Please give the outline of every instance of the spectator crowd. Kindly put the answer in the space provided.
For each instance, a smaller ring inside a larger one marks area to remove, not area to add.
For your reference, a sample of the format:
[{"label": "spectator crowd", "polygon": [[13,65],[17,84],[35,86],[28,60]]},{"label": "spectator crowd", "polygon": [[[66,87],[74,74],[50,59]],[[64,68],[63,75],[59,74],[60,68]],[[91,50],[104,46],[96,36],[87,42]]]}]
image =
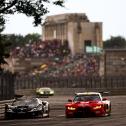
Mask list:
[{"label": "spectator crowd", "polygon": [[43,63],[39,66],[35,68],[31,69],[29,73],[26,73],[27,76],[28,74],[33,76],[34,75],[45,76],[52,77],[56,77],[79,76],[95,76],[99,74],[99,57],[95,55],[91,54],[77,54],[74,56],[71,55],[69,47],[67,42],[63,42],[56,40],[52,40],[54,41],[41,41],[32,43],[28,43],[23,47],[17,47],[11,51],[11,55],[12,57],[25,58],[40,58],[38,57],[45,59],[44,63]]},{"label": "spectator crowd", "polygon": [[26,45],[23,47],[19,47],[19,46],[13,49],[12,48],[11,55],[14,57],[23,58],[21,57],[26,58],[30,58],[28,57],[32,58],[39,57],[43,58],[60,57],[66,55],[69,53],[70,53],[70,51],[68,47],[67,42],[64,42],[62,45],[62,42],[57,40],[52,40],[54,41],[42,41],[31,43],[24,44]]}]

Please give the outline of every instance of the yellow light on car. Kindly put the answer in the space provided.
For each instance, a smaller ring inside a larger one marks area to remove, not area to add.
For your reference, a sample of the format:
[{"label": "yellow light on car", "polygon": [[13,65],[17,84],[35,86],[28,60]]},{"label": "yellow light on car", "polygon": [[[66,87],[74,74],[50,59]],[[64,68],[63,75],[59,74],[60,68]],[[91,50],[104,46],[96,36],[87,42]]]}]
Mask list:
[{"label": "yellow light on car", "polygon": [[44,92],[39,92],[40,94],[44,94]]},{"label": "yellow light on car", "polygon": [[99,109],[103,106],[100,105],[98,106],[93,107],[94,110]]},{"label": "yellow light on car", "polygon": [[54,94],[54,91],[50,91],[50,94]]},{"label": "yellow light on car", "polygon": [[72,107],[68,107],[68,110],[75,110],[77,108]]}]

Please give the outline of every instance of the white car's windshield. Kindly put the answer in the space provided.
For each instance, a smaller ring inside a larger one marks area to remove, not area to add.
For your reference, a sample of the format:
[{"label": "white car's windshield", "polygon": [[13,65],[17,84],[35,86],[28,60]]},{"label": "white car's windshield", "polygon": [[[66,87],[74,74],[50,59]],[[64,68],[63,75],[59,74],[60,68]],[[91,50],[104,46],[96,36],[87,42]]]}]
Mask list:
[{"label": "white car's windshield", "polygon": [[13,102],[13,105],[20,106],[24,106],[33,105],[37,105],[38,104],[36,99],[19,99],[21,100],[17,100]]}]

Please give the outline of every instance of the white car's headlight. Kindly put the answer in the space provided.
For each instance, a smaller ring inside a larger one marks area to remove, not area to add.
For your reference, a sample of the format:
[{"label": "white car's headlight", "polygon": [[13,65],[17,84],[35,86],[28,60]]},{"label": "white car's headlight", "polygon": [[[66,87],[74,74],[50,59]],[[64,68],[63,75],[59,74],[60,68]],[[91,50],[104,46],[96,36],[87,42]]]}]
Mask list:
[{"label": "white car's headlight", "polygon": [[36,107],[35,107],[29,111],[35,111],[42,110],[42,105],[41,104],[39,105]]},{"label": "white car's headlight", "polygon": [[54,91],[50,91],[50,94],[54,94]]},{"label": "white car's headlight", "polygon": [[15,107],[8,105],[7,110],[7,112],[13,112],[13,110]]},{"label": "white car's headlight", "polygon": [[9,108],[8,107],[7,112],[13,112],[13,110]]},{"label": "white car's headlight", "polygon": [[42,91],[38,92],[41,94],[44,94],[44,92]]}]

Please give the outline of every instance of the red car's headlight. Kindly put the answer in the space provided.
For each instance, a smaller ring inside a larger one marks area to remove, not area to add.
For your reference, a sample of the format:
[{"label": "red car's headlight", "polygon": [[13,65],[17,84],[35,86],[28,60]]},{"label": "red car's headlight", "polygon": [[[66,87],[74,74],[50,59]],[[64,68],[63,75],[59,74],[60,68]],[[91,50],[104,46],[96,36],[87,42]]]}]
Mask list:
[{"label": "red car's headlight", "polygon": [[68,110],[75,110],[77,108],[73,107],[67,107]]},{"label": "red car's headlight", "polygon": [[102,105],[98,105],[92,108],[94,109],[95,110],[102,108]]}]

